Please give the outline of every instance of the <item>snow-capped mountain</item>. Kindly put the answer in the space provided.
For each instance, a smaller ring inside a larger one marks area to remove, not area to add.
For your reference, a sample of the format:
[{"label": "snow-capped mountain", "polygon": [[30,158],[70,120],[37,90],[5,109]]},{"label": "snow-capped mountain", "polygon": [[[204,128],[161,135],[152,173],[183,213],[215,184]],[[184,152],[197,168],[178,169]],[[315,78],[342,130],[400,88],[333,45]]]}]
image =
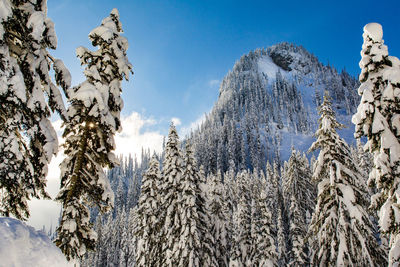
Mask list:
[{"label": "snow-capped mountain", "polygon": [[358,81],[344,70],[339,73],[334,67],[322,64],[317,58],[302,47],[287,43],[281,43],[265,49],[258,49],[243,56],[235,64],[233,68],[222,81],[218,100],[203,124],[192,135],[199,164],[204,165],[207,172],[214,172],[218,169],[224,171],[231,167],[236,170],[243,169],[264,168],[266,161],[279,157],[284,161],[289,157],[291,145],[299,150],[307,151],[313,140],[313,135],[318,126],[318,114],[317,107],[321,104],[324,91],[328,91],[334,102],[334,107],[339,121],[349,127],[339,133],[350,143],[353,143],[353,133],[354,129],[351,123],[351,116],[355,112],[360,98],[357,93]]}]

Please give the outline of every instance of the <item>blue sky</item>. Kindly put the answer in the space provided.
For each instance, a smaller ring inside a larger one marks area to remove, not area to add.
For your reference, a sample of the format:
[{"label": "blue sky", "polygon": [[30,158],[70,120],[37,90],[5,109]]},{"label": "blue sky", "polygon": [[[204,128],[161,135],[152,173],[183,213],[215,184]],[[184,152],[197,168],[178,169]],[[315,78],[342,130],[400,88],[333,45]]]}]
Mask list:
[{"label": "blue sky", "polygon": [[400,42],[398,14],[400,13],[400,2],[393,1],[341,1],[187,1],[87,0],[83,1],[67,0],[50,0],[48,4],[48,16],[55,22],[58,39],[58,48],[54,54],[65,61],[73,76],[73,84],[83,80],[82,70],[75,55],[75,48],[81,45],[91,48],[87,36],[114,7],[118,8],[125,33],[130,43],[128,56],[134,67],[135,74],[129,83],[124,83],[123,94],[125,105],[123,114],[127,116],[134,111],[138,112],[143,116],[155,119],[160,131],[165,134],[171,117],[179,117],[183,127],[194,121],[210,109],[218,96],[218,83],[242,55],[256,48],[269,46],[278,42],[287,41],[302,45],[325,63],[329,62],[339,69],[346,68],[352,75],[357,75],[359,71],[358,64],[362,42],[362,27],[369,22],[380,22],[383,26],[385,43],[389,46],[389,54],[400,56]]}]

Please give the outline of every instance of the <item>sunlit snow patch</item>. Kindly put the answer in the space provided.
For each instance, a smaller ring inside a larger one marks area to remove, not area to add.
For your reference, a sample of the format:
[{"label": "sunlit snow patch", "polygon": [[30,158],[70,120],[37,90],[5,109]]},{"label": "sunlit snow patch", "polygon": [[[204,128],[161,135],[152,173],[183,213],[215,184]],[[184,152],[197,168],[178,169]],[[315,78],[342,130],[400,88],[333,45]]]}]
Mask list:
[{"label": "sunlit snow patch", "polygon": [[73,264],[68,262],[60,251],[43,232],[34,230],[35,229],[16,219],[5,217],[0,217],[0,266],[9,266],[20,267],[27,266],[31,267],[48,266],[60,267],[73,266]]},{"label": "sunlit snow patch", "polygon": [[275,64],[271,58],[272,57],[267,56],[263,56],[259,59],[258,64],[259,71],[267,75],[268,77],[268,79],[276,79],[276,74],[279,70],[282,75],[282,76],[287,77],[289,74],[290,73],[286,71],[281,68]]}]

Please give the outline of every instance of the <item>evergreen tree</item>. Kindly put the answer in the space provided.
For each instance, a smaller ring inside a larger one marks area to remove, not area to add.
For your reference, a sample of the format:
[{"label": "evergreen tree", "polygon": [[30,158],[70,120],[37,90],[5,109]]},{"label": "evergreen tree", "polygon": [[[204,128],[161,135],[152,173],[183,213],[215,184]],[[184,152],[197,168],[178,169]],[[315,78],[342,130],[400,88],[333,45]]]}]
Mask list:
[{"label": "evergreen tree", "polygon": [[357,92],[361,95],[361,101],[352,120],[356,127],[356,137],[367,136],[368,140],[367,146],[374,157],[374,165],[368,182],[369,186],[376,188],[378,192],[371,198],[373,207],[378,211],[380,228],[383,233],[390,237],[389,266],[398,266],[400,262],[400,147],[400,63],[399,59],[388,55],[388,47],[384,45],[382,27],[376,23],[370,23],[365,26],[363,35],[364,41],[361,53],[362,57],[360,64],[361,71],[360,80],[361,84]]},{"label": "evergreen tree", "polygon": [[136,212],[137,225],[134,233],[137,240],[136,257],[136,266],[157,266],[160,262],[160,258],[159,260],[161,250],[160,243],[158,239],[158,235],[160,231],[159,216],[161,205],[159,197],[161,176],[158,159],[154,155],[150,162],[150,165],[143,178],[141,192]]},{"label": "evergreen tree", "polygon": [[88,205],[97,205],[101,211],[107,211],[113,207],[114,196],[107,178],[104,173],[103,168],[116,166],[118,162],[112,152],[115,148],[114,134],[121,129],[120,112],[123,105],[121,97],[121,81],[128,78],[132,67],[126,56],[128,45],[127,39],[119,35],[122,31],[118,10],[113,9],[109,17],[105,18],[100,26],[96,28],[89,34],[89,38],[94,46],[99,48],[94,52],[80,46],[77,50],[77,54],[83,64],[87,65],[84,72],[87,79],[69,93],[70,105],[68,112],[70,119],[65,125],[63,136],[65,138],[64,151],[66,157],[61,164],[61,189],[56,199],[63,203],[63,213],[59,228],[57,230],[58,236],[55,242],[68,259],[80,257],[89,249],[93,249],[96,239],[96,235],[91,226]]},{"label": "evergreen tree", "polygon": [[357,265],[366,266],[382,266],[386,264],[384,253],[376,241],[373,226],[365,209],[368,203],[366,193],[366,185],[351,155],[348,145],[337,134],[336,129],[343,126],[337,122],[331,106],[331,99],[326,91],[323,103],[318,110],[321,115],[319,128],[316,133],[317,140],[311,145],[310,152],[320,148],[318,159],[314,167],[313,180],[318,183],[318,190],[317,205],[312,220],[309,232],[313,252],[311,260],[313,266],[329,265],[344,266],[353,266]]},{"label": "evergreen tree", "polygon": [[226,253],[228,260],[228,264],[229,266],[229,261],[231,257],[233,233],[234,229],[233,212],[234,214],[234,195],[233,191],[235,175],[233,170],[229,170],[224,177],[224,181],[222,194],[223,208],[223,212],[225,220],[226,236]]},{"label": "evergreen tree", "polygon": [[109,254],[108,261],[108,265],[113,266],[119,266],[120,264],[120,258],[122,250],[122,240],[123,232],[125,228],[126,220],[127,220],[126,215],[125,209],[120,209],[117,214],[115,218],[113,223],[113,227],[111,233],[111,247],[112,253]]},{"label": "evergreen tree", "polygon": [[117,178],[118,184],[115,194],[114,209],[113,208],[114,216],[115,216],[120,209],[124,207],[124,203],[126,199],[126,195],[125,194],[126,192],[124,188],[124,183],[123,178],[121,173]]},{"label": "evergreen tree", "polygon": [[305,221],[304,210],[300,209],[300,204],[294,195],[292,195],[290,201],[289,213],[290,217],[289,231],[290,241],[289,264],[291,266],[304,266],[308,265],[308,260],[309,258],[307,254],[308,250],[308,244],[305,243],[305,239],[307,232],[307,225]]},{"label": "evergreen tree", "polygon": [[14,216],[19,219],[26,220],[29,216],[29,209],[26,202],[32,198],[50,198],[45,190],[48,165],[52,157],[58,150],[58,139],[55,131],[49,119],[52,111],[57,111],[64,121],[68,118],[60,91],[49,74],[51,66],[55,72],[55,83],[61,87],[67,96],[71,81],[71,76],[61,60],[53,58],[47,49],[55,49],[57,45],[57,38],[55,33],[53,21],[47,17],[47,1],[3,1],[1,6],[0,25],[0,125],[0,216]]},{"label": "evergreen tree", "polygon": [[137,212],[137,208],[131,208],[129,211],[127,225],[128,232],[122,241],[125,245],[123,251],[123,256],[124,262],[123,266],[127,267],[132,266],[134,266],[136,262],[135,259],[136,258],[137,238],[135,234],[135,230],[137,229],[137,224],[139,223],[136,216]]},{"label": "evergreen tree", "polygon": [[162,174],[163,178],[160,188],[162,193],[161,198],[161,204],[163,207],[163,211],[160,215],[161,220],[161,233],[159,241],[163,246],[161,255],[162,259],[160,265],[165,266],[179,266],[180,260],[182,253],[182,247],[180,244],[180,239],[182,227],[181,213],[182,209],[182,188],[181,186],[183,182],[183,165],[181,153],[179,146],[179,138],[175,127],[172,123],[171,125],[165,149],[165,158],[163,164],[163,170]]},{"label": "evergreen tree", "polygon": [[246,266],[250,266],[251,264],[252,241],[251,234],[251,200],[249,191],[250,175],[247,171],[242,171],[237,177],[238,188],[239,194],[239,198],[237,206],[237,210],[235,215],[236,219],[236,222],[234,234],[234,238],[229,266],[233,267]]},{"label": "evergreen tree", "polygon": [[273,193],[275,204],[274,203],[276,213],[275,217],[276,223],[276,243],[278,258],[278,265],[283,265],[287,264],[288,240],[287,233],[288,235],[287,217],[281,186],[281,179],[279,171],[278,162],[274,161],[273,165],[272,178],[272,182],[274,191]]},{"label": "evergreen tree", "polygon": [[200,266],[215,266],[217,265],[214,248],[215,246],[214,240],[217,240],[211,233],[210,229],[212,228],[212,217],[209,205],[208,206],[209,200],[208,196],[209,190],[207,184],[203,166],[200,166],[198,174],[198,179],[194,181],[196,181],[200,190],[199,194],[197,194],[196,202],[197,204],[197,210],[199,217],[199,222],[198,227],[200,231],[201,250],[200,255]]},{"label": "evergreen tree", "polygon": [[264,267],[277,266],[278,259],[274,242],[275,242],[271,233],[272,223],[271,216],[271,212],[267,205],[268,197],[266,193],[266,187],[264,181],[260,194],[256,197],[254,207],[255,213],[254,211],[255,216],[253,216],[254,224],[254,232],[252,233],[253,241],[253,254],[252,265],[255,266]]},{"label": "evergreen tree", "polygon": [[201,266],[201,243],[200,237],[201,233],[199,228],[200,224],[200,217],[198,212],[197,199],[200,194],[200,188],[198,185],[199,177],[196,164],[189,142],[187,142],[185,157],[185,162],[182,185],[181,183],[182,199],[181,220],[182,226],[180,240],[181,252],[179,264],[178,266]]},{"label": "evergreen tree", "polygon": [[218,170],[217,176],[211,175],[208,180],[209,188],[209,203],[208,205],[211,213],[212,219],[212,223],[211,234],[216,241],[215,244],[215,256],[217,260],[219,266],[228,266],[228,262],[229,258],[228,256],[227,239],[227,231],[226,226],[228,218],[225,217],[223,202],[223,187],[221,174]]},{"label": "evergreen tree", "polygon": [[302,157],[301,154],[292,148],[292,153],[287,164],[287,169],[284,174],[284,186],[285,206],[288,211],[289,227],[289,245],[290,249],[289,254],[289,261],[290,265],[298,266],[302,266],[306,264],[308,259],[308,247],[306,243],[303,243],[303,240],[306,236],[308,229],[308,224],[315,205],[314,187],[311,183],[311,174],[309,168],[307,159]]}]

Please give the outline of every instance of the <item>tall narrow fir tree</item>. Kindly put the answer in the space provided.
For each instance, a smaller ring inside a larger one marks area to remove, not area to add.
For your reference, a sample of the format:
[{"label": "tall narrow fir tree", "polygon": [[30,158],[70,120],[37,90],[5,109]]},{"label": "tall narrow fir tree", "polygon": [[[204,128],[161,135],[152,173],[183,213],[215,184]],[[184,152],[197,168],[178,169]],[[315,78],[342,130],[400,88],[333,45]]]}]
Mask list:
[{"label": "tall narrow fir tree", "polygon": [[319,155],[313,171],[313,180],[318,183],[318,192],[317,203],[309,230],[309,238],[312,249],[311,264],[315,266],[353,266],[357,265],[364,266],[386,266],[385,256],[376,239],[376,234],[366,209],[368,205],[367,195],[365,182],[352,157],[348,145],[339,136],[335,129],[343,127],[336,119],[328,93],[326,91],[322,105],[318,108],[321,115],[319,128],[316,133],[317,140],[312,144],[310,151],[320,149]]},{"label": "tall narrow fir tree", "polygon": [[56,199],[62,203],[63,211],[55,242],[68,259],[81,257],[89,249],[93,249],[96,241],[96,235],[90,222],[89,206],[95,205],[102,211],[108,211],[113,207],[114,195],[103,169],[113,167],[119,163],[113,153],[115,146],[114,136],[116,132],[121,130],[120,112],[123,106],[123,102],[121,98],[121,82],[129,77],[132,67],[127,58],[128,40],[121,35],[122,27],[117,9],[113,9],[108,17],[103,20],[101,26],[97,27],[89,34],[89,38],[94,46],[98,47],[97,51],[93,52],[83,47],[77,48],[77,54],[83,64],[87,65],[84,72],[87,79],[69,93],[70,106],[68,110],[69,121],[65,125],[63,136],[65,138],[64,151],[66,157],[61,164],[61,189]]},{"label": "tall narrow fir tree", "polygon": [[361,52],[362,58],[360,62],[361,73],[360,78],[361,85],[358,90],[361,100],[356,113],[351,120],[356,126],[356,137],[366,136],[368,140],[366,146],[374,157],[374,164],[368,180],[369,186],[376,188],[378,192],[372,196],[372,206],[378,211],[380,230],[390,238],[389,266],[400,266],[400,260],[400,63],[399,59],[388,55],[388,49],[383,40],[383,33],[381,25],[376,23],[370,23],[365,26],[363,35],[364,41]]}]

